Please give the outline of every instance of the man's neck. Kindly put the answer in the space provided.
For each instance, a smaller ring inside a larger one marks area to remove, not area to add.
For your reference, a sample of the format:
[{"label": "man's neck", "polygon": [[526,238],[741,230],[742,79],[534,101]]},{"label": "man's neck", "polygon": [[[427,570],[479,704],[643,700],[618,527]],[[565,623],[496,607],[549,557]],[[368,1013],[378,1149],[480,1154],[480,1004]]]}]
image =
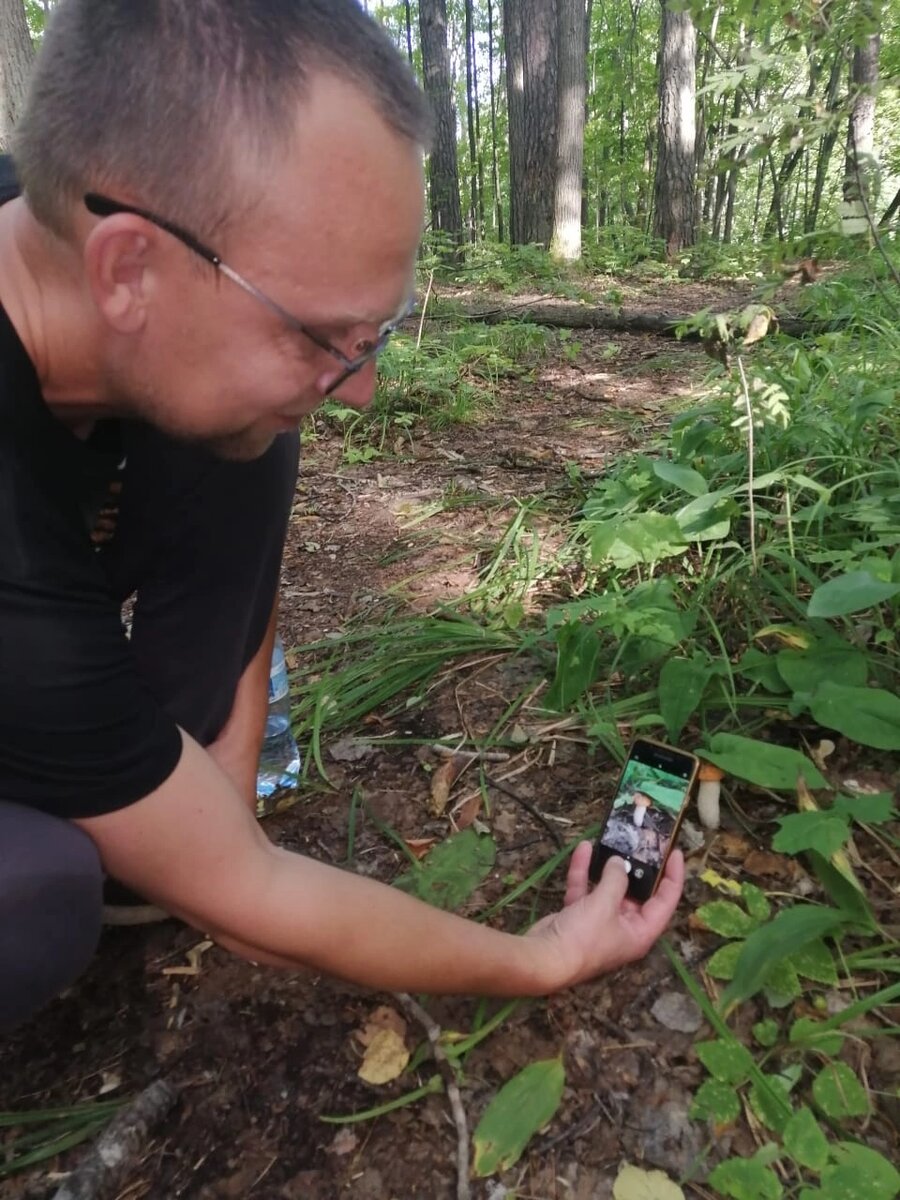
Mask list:
[{"label": "man's neck", "polygon": [[36,222],[22,198],[18,198],[0,206],[0,301],[35,367],[45,400],[54,415],[80,436],[88,436],[95,419],[103,414],[94,307],[82,275],[78,248],[52,235]]}]

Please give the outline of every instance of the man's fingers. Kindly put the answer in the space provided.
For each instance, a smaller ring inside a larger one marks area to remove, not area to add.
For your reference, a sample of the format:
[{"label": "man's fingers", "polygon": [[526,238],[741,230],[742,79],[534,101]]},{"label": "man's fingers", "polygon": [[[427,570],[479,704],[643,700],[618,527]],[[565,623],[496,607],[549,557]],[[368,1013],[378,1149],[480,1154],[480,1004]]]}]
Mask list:
[{"label": "man's fingers", "polygon": [[669,858],[665,874],[654,895],[643,907],[641,911],[642,919],[656,937],[664,931],[672,917],[682,893],[684,877],[684,859],[680,850],[674,850]]},{"label": "man's fingers", "polygon": [[592,843],[588,841],[582,841],[576,848],[571,858],[567,876],[567,884],[564,902],[565,907],[573,904],[588,894],[589,888],[588,874],[592,853]]},{"label": "man's fingers", "polygon": [[618,913],[627,891],[628,883],[628,874],[625,862],[621,857],[614,856],[607,861],[594,895],[602,899],[612,913]]}]

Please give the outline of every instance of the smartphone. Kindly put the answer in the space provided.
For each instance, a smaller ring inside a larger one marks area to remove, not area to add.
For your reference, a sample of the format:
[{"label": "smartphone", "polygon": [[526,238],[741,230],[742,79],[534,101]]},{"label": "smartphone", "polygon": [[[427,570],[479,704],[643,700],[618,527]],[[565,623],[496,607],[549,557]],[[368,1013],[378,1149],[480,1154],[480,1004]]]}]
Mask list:
[{"label": "smartphone", "polygon": [[664,872],[666,860],[673,846],[697,776],[699,763],[695,755],[643,738],[638,738],[632,744],[618,782],[611,810],[594,847],[589,872],[591,882],[597,883],[607,859],[616,855],[624,860],[629,874],[628,896],[642,903],[652,896]]}]

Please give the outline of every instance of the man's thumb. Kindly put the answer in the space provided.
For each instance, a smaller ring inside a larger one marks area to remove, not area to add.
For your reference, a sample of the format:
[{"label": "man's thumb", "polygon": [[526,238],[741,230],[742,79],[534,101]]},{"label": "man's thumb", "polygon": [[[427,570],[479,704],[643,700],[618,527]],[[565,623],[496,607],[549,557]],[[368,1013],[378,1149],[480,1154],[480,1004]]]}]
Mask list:
[{"label": "man's thumb", "polygon": [[608,902],[616,907],[624,898],[627,892],[628,884],[628,869],[625,859],[614,855],[606,863],[596,890]]}]

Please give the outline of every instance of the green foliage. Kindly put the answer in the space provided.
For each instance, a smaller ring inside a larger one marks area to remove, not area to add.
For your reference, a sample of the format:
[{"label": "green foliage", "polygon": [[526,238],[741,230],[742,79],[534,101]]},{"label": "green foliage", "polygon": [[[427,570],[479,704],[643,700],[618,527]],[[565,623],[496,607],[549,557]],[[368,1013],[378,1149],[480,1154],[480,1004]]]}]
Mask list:
[{"label": "green foliage", "polygon": [[495,844],[489,836],[468,829],[438,844],[421,864],[417,863],[411,869],[394,881],[395,886],[439,908],[454,912],[466,901],[489,874],[494,865],[496,850]]},{"label": "green foliage", "polygon": [[491,1101],[473,1133],[473,1174],[478,1179],[506,1169],[518,1161],[532,1135],[548,1123],[561,1103],[565,1081],[565,1071],[561,1058],[555,1058],[530,1064],[508,1081]]}]

